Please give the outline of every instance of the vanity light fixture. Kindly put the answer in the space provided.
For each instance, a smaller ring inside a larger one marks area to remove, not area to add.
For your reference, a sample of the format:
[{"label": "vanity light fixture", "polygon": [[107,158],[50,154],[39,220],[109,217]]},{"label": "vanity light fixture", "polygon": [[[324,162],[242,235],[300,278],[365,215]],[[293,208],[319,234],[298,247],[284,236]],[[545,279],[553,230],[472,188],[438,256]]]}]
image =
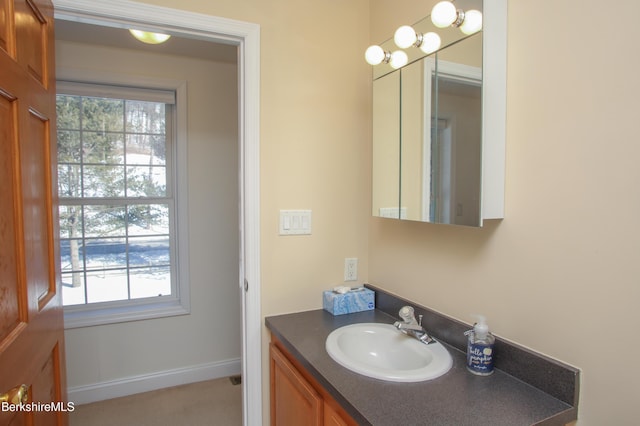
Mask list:
[{"label": "vanity light fixture", "polygon": [[371,65],[377,65],[383,63],[389,63],[391,56],[391,52],[385,51],[378,45],[369,46],[365,52],[365,61]]},{"label": "vanity light fixture", "polygon": [[392,68],[397,69],[407,64],[408,60],[408,56],[404,51],[398,50],[393,52],[385,51],[378,45],[372,45],[365,51],[365,58],[367,62],[372,65],[378,65],[382,63],[388,63]]},{"label": "vanity light fixture", "polygon": [[403,25],[397,29],[394,35],[394,41],[397,46],[401,48],[407,48],[413,45],[420,45],[422,42],[422,34],[417,34],[411,26],[407,25]]},{"label": "vanity light fixture", "polygon": [[160,44],[166,42],[171,36],[166,34],[150,32],[133,29],[129,29],[129,32],[138,40],[145,43],[150,44]]},{"label": "vanity light fixture", "polygon": [[395,50],[391,55],[391,57],[389,63],[392,68],[397,69],[402,67],[408,63],[408,56],[404,51],[400,50]]},{"label": "vanity light fixture", "polygon": [[464,13],[462,9],[457,9],[453,3],[449,1],[441,1],[432,8],[431,17],[432,23],[439,28],[445,28],[451,26],[460,26],[464,20]]},{"label": "vanity light fixture", "polygon": [[[472,9],[466,12],[458,8],[450,1],[441,1],[433,7],[431,14],[431,20],[434,25],[439,28],[453,27],[460,28],[461,32],[467,35],[471,35],[481,30],[483,23],[483,17],[480,11]],[[428,55],[440,49],[442,41],[439,35],[435,32],[417,33],[413,27],[408,25],[403,25],[397,29],[394,35],[394,42],[400,49],[405,49],[413,46],[419,48]],[[379,45],[372,45],[365,51],[365,60],[372,65],[378,65],[385,62],[395,69],[402,67],[408,63],[408,55],[402,50],[392,52],[383,50]]]},{"label": "vanity light fixture", "polygon": [[397,46],[401,48],[407,48],[411,46],[419,47],[424,53],[429,54],[434,52],[440,48],[441,42],[439,35],[433,32],[428,32],[424,34],[420,33],[416,33],[414,29],[411,26],[405,25],[397,29],[394,35],[394,41]]},{"label": "vanity light fixture", "polygon": [[460,28],[460,29],[464,34],[469,35],[476,33],[482,29],[482,25],[483,17],[481,12],[477,10],[468,10],[465,14],[465,18]]},{"label": "vanity light fixture", "polygon": [[482,29],[482,12],[475,10],[470,10],[465,12],[461,9],[457,9],[455,5],[450,1],[441,1],[434,6],[431,13],[431,19],[433,24],[439,28],[445,28],[450,26],[460,28],[464,34],[470,35]]}]

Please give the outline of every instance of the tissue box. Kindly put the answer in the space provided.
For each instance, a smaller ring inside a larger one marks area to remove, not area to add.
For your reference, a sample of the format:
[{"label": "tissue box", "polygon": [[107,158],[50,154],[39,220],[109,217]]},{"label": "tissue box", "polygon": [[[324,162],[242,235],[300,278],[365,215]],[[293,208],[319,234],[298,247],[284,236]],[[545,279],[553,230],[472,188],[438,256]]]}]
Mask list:
[{"label": "tissue box", "polygon": [[323,296],[323,309],[334,315],[339,315],[375,309],[375,295],[374,291],[364,288],[366,289],[354,291],[353,290],[343,294],[336,293],[332,291],[324,291]]}]

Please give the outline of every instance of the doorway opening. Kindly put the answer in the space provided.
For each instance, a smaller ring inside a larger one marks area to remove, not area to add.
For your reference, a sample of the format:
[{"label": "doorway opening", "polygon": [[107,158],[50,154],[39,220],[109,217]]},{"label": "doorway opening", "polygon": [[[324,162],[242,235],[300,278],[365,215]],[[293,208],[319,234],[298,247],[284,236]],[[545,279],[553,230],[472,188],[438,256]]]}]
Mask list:
[{"label": "doorway opening", "polygon": [[207,43],[212,50],[218,45],[235,46],[237,50],[238,120],[238,152],[239,238],[238,293],[240,293],[242,346],[241,355],[243,402],[243,420],[245,425],[262,425],[262,393],[260,287],[259,228],[259,25],[122,0],[109,0],[98,3],[90,0],[60,0],[55,2],[55,15],[57,20],[89,24],[103,27],[124,28],[136,27],[143,30],[165,32],[177,37]]}]

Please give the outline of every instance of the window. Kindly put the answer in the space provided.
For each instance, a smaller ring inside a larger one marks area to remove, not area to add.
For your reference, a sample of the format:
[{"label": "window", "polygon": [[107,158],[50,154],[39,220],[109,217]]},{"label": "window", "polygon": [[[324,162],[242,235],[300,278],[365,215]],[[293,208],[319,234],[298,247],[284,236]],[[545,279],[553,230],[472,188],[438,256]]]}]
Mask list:
[{"label": "window", "polygon": [[176,146],[175,92],[82,83],[58,82],[57,111],[59,217],[60,227],[60,260],[63,287],[62,294],[67,327],[120,321],[185,313],[178,273],[177,198],[178,187],[175,170]]}]

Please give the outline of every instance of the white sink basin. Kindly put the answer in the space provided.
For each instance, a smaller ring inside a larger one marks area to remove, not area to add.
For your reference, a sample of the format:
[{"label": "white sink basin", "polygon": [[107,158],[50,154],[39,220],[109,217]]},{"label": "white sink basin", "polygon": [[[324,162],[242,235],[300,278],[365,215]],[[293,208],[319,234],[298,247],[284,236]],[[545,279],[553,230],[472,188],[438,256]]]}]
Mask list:
[{"label": "white sink basin", "polygon": [[438,342],[427,345],[414,338],[401,333],[392,324],[372,323],[361,323],[345,326],[335,330],[326,339],[326,349],[333,360],[350,370],[369,377],[396,382],[415,382],[433,379],[445,374],[452,367],[452,358],[446,348]]}]

